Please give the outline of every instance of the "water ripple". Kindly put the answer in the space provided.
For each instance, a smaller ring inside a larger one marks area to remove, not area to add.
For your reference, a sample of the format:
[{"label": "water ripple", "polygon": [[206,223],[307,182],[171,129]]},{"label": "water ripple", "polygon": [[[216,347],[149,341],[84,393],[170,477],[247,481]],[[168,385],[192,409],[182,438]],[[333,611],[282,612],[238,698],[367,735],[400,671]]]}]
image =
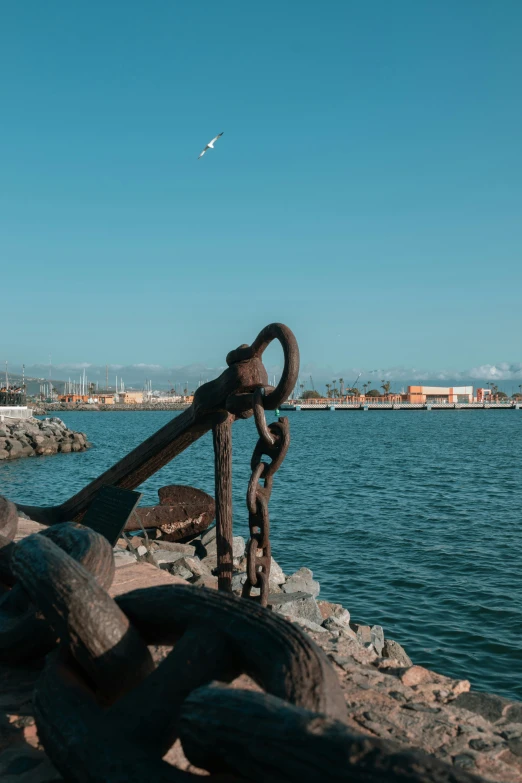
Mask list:
[{"label": "water ripple", "polygon": [[[347,605],[356,620],[384,625],[386,634],[402,643],[416,662],[456,677],[468,677],[476,688],[522,699],[521,596],[522,414],[518,411],[488,411],[403,414],[384,412],[355,415],[291,413],[292,445],[281,472],[275,478],[271,507],[273,553],[287,573],[303,565],[311,566],[321,583],[321,597]],[[169,412],[75,413],[62,415],[68,425],[87,434],[96,447],[85,453],[24,460],[0,465],[0,492],[15,500],[37,504],[62,502],[173,417]],[[142,485],[143,503],[157,502],[157,487],[169,483],[193,484],[213,494],[212,438],[208,435]],[[236,533],[247,534],[247,515],[244,501],[249,472],[249,459],[256,437],[252,420],[234,426],[234,512]]]}]

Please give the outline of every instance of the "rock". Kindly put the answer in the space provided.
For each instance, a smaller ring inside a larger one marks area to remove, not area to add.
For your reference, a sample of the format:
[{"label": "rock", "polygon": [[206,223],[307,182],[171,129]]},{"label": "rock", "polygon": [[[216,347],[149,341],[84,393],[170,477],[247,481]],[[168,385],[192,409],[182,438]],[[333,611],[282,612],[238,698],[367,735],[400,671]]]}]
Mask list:
[{"label": "rock", "polygon": [[334,615],[332,615],[323,621],[323,627],[332,633],[338,632],[337,633],[352,639],[357,640],[357,637],[355,633],[350,627],[349,623],[345,623],[342,619]]},{"label": "rock", "polygon": [[[201,558],[206,560],[213,564],[214,569],[217,565],[217,541],[216,537],[213,537],[204,544],[201,541],[201,546],[197,548],[197,552]],[[233,549],[232,554],[234,563],[237,563],[244,556],[245,548],[245,539],[241,536],[235,536],[232,541]]]},{"label": "rock", "polygon": [[372,643],[371,634],[371,630],[370,626],[362,625],[355,623],[351,623],[351,628],[356,634],[357,639],[361,645],[366,646]]},{"label": "rock", "polygon": [[271,593],[268,597],[268,605],[272,610],[293,620],[300,618],[308,620],[320,625],[322,621],[322,616],[314,597],[307,593],[300,592],[290,593]]},{"label": "rock", "polygon": [[146,555],[148,551],[146,546],[142,545],[140,545],[136,550],[137,554],[141,557],[145,556]]},{"label": "rock", "polygon": [[522,702],[517,702],[512,704],[507,710],[506,717],[510,722],[522,724]]},{"label": "rock", "polygon": [[273,557],[271,561],[270,576],[270,583],[274,583],[276,585],[282,585],[286,582],[286,577],[282,569]]},{"label": "rock", "polygon": [[6,445],[10,455],[10,458],[16,458],[21,455],[22,450],[22,446],[18,439],[11,437],[8,439],[6,439]]},{"label": "rock", "polygon": [[303,592],[312,595],[314,598],[318,596],[320,591],[320,587],[319,582],[313,580],[313,572],[307,568],[301,568],[290,576],[287,579],[282,589],[284,592],[289,593]]},{"label": "rock", "polygon": [[172,565],[179,560],[183,559],[184,554],[180,552],[173,552],[169,550],[164,549],[160,549],[152,553],[152,557],[155,563],[161,568],[169,571]]},{"label": "rock", "polygon": [[184,577],[188,579],[194,577],[207,577],[212,576],[211,571],[206,564],[196,557],[189,557],[185,556],[175,563],[181,566],[190,572],[190,577]]},{"label": "rock", "polygon": [[241,536],[234,536],[233,539],[233,559],[239,559],[243,557],[245,553],[245,546],[246,548],[245,539]]},{"label": "rock", "polygon": [[172,565],[170,569],[170,573],[178,576],[182,578],[187,580],[192,578],[193,576],[192,572],[182,564],[182,560],[178,560],[177,562]]},{"label": "rock", "polygon": [[323,618],[325,620],[333,614],[338,614],[342,611],[347,611],[341,604],[333,603],[324,600],[320,600],[317,602]]},{"label": "rock", "polygon": [[294,622],[309,631],[314,633],[318,633],[323,634],[329,632],[325,628],[318,624],[314,622],[304,618],[295,618]]},{"label": "rock", "polygon": [[410,687],[419,685],[430,680],[432,676],[430,671],[421,666],[413,665],[402,674],[400,678],[403,684]]},{"label": "rock", "polygon": [[187,544],[178,542],[172,542],[161,540],[159,543],[162,549],[175,552],[179,552],[188,557],[195,557],[195,546],[191,544]]},{"label": "rock", "polygon": [[246,556],[242,556],[244,557],[239,558],[236,560],[234,560],[234,567],[236,571],[245,572],[247,567],[247,560]]},{"label": "rock", "polygon": [[143,543],[144,539],[140,536],[134,535],[136,536],[129,536],[128,542],[128,546],[126,548],[137,550]]},{"label": "rock", "polygon": [[13,540],[16,534],[18,526],[18,511],[14,503],[13,503],[2,496],[0,496],[0,534],[11,540]]},{"label": "rock", "polygon": [[136,556],[132,553],[126,550],[121,550],[118,548],[114,548],[114,559],[115,567],[117,568],[128,565],[135,564],[137,560]]},{"label": "rock", "polygon": [[410,658],[402,646],[397,642],[391,639],[385,639],[383,648],[381,654],[384,658],[392,659],[397,662],[400,667],[411,667],[413,664]]},{"label": "rock", "polygon": [[470,769],[475,767],[476,765],[474,757],[468,754],[458,754],[453,757],[453,762],[455,766],[466,769]]},{"label": "rock", "polygon": [[345,625],[349,626],[350,622],[350,613],[341,604],[326,602],[328,601],[318,601],[318,605],[324,620],[333,617],[339,625]]},{"label": "rock", "polygon": [[382,627],[377,625],[371,626],[371,642],[378,656],[382,655],[384,644],[384,633]]},{"label": "rock", "polygon": [[210,528],[201,535],[200,540],[202,545],[205,546],[212,541],[216,539],[217,531],[215,524],[214,526]]},{"label": "rock", "polygon": [[242,590],[243,586],[246,581],[246,573],[236,573],[232,575],[232,591],[239,594]]},{"label": "rock", "polygon": [[192,585],[199,587],[203,587],[213,589],[218,589],[218,581],[217,577],[213,576],[202,576],[196,578],[191,581]]},{"label": "rock", "polygon": [[452,706],[464,709],[482,716],[487,721],[494,723],[502,717],[505,706],[509,704],[508,700],[495,695],[478,692],[466,692],[461,694],[452,702]]}]

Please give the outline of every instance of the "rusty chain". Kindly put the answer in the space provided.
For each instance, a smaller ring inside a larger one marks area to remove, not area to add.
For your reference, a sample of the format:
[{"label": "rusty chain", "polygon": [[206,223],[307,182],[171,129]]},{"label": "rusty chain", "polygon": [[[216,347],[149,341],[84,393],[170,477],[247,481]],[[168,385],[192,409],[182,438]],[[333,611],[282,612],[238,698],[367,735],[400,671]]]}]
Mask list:
[{"label": "rusty chain", "polygon": [[[252,471],[247,491],[246,502],[249,514],[249,521],[250,538],[247,544],[247,578],[242,591],[242,597],[249,598],[253,588],[260,588],[259,601],[263,607],[267,607],[268,601],[271,560],[269,504],[273,483],[273,476],[279,469],[287,453],[290,441],[289,422],[287,417],[280,417],[278,421],[267,426],[264,407],[265,393],[264,388],[257,388],[254,394],[253,407],[255,422],[259,437],[252,456],[251,465]],[[272,458],[270,463],[262,461],[263,455]]]}]

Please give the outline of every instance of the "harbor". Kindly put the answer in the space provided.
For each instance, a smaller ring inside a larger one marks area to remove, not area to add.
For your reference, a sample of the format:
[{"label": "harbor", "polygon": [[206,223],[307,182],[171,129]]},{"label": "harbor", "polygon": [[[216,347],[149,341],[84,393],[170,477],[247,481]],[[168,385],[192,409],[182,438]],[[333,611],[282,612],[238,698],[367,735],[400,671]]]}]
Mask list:
[{"label": "harbor", "polygon": [[314,390],[305,392],[299,397],[287,400],[281,407],[281,411],[330,410],[328,411],[343,410],[369,411],[374,410],[453,410],[457,409],[468,410],[484,409],[519,410],[522,406],[522,393],[516,393],[509,397],[494,384],[490,384],[491,388],[478,387],[475,393],[474,386],[446,387],[409,385],[407,392],[390,393],[388,383],[383,383],[384,394],[380,394],[377,389],[366,391],[367,383],[362,394],[355,386],[343,393],[342,387],[339,395],[329,392],[325,398]]}]

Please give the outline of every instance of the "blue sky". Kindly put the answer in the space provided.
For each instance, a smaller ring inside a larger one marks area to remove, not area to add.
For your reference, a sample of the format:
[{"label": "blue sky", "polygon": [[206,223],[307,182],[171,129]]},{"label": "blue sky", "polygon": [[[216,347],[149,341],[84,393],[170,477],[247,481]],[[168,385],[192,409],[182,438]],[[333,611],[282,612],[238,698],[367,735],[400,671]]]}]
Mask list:
[{"label": "blue sky", "polygon": [[[520,361],[522,254],[521,47],[522,3],[518,0],[453,0],[299,1],[189,3],[170,0],[94,0],[89,3],[29,0],[3,5],[0,14],[0,264],[1,362],[52,363],[221,365],[228,350],[252,339],[261,327],[274,320],[286,322],[297,335],[307,366],[451,369],[460,372],[480,365]],[[201,161],[196,159],[205,142],[222,130],[225,135]],[[275,349],[267,361],[278,362]]]}]

